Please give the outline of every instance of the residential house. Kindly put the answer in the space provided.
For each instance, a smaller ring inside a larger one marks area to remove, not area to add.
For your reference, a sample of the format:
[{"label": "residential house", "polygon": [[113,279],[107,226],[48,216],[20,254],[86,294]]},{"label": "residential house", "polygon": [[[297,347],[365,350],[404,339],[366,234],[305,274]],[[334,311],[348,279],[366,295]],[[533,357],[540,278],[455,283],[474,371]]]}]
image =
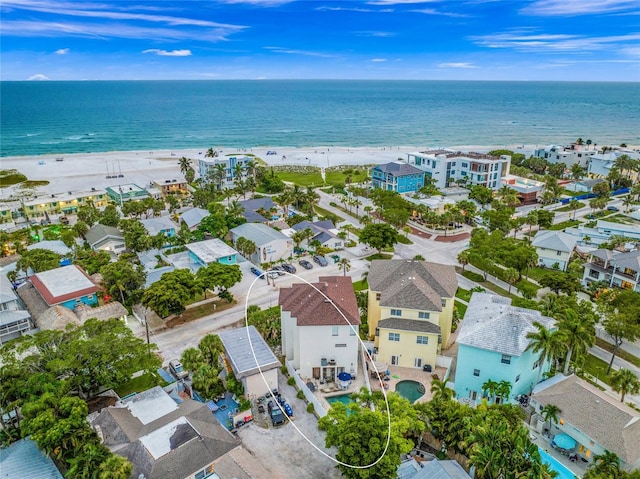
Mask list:
[{"label": "residential house", "polygon": [[156,387],[121,400],[113,407],[104,408],[90,423],[105,445],[113,452],[126,458],[133,464],[132,478],[144,477],[148,479],[187,479],[215,477],[216,465],[224,456],[239,446],[240,441],[218,423],[209,409],[204,403],[184,397],[174,399],[160,387]]},{"label": "residential house", "polygon": [[[455,205],[456,201],[452,199],[445,196],[437,195],[430,196],[426,197],[412,197],[415,195],[408,195],[403,198],[413,204],[426,206],[430,210],[435,212],[441,214],[445,211],[448,205]],[[413,215],[411,215],[415,217],[418,213],[414,209]],[[422,196],[421,194],[416,196]]]},{"label": "residential house", "polygon": [[57,468],[53,460],[38,448],[37,444],[28,437],[26,437],[0,449],[0,469],[3,479],[61,479],[64,477]]},{"label": "residential house", "polygon": [[503,186],[507,186],[516,192],[521,205],[527,205],[536,204],[540,195],[543,191],[545,186],[544,182],[539,181],[532,179],[508,174],[503,179]]},{"label": "residential house", "polygon": [[576,441],[575,451],[581,459],[591,462],[595,455],[601,455],[608,451],[617,455],[621,462],[622,470],[640,469],[640,412],[631,408],[614,397],[575,375],[566,376],[558,375],[537,385],[530,399],[530,405],[537,414],[532,415],[531,424],[540,431],[549,428],[549,423],[542,418],[541,413],[544,407],[551,404],[557,406],[560,410],[558,423],[552,424],[549,432],[552,437],[557,433],[567,434]]},{"label": "residential house", "polygon": [[219,169],[222,173],[221,184],[222,188],[233,188],[236,180],[236,174],[241,170],[242,178],[246,178],[246,167],[247,163],[255,161],[253,157],[245,156],[227,156],[225,157],[210,157],[198,159],[198,173],[200,178],[206,181],[217,183],[215,176]]},{"label": "residential house", "polygon": [[380,188],[400,193],[415,192],[424,186],[424,180],[425,172],[420,169],[401,161],[397,161],[389,163],[375,166],[371,171],[371,184],[373,188]]},{"label": "residential house", "polygon": [[584,168],[587,168],[590,163],[590,159],[597,154],[597,149],[591,149],[589,145],[584,145],[572,144],[568,147],[552,145],[534,150],[534,157],[545,159],[548,163],[557,164],[563,163],[569,168],[574,164],[578,164]]},{"label": "residential house", "polygon": [[604,153],[598,153],[591,156],[588,168],[588,174],[597,177],[607,177],[614,165],[618,157],[623,155],[627,155],[633,159],[640,159],[640,156],[637,152],[629,150],[615,150]]},{"label": "residential house", "polygon": [[442,347],[448,347],[451,334],[455,293],[457,289],[457,278],[453,266],[414,260],[373,260],[371,264],[368,277],[369,288],[368,299],[368,316],[369,338],[374,340],[377,358],[392,365],[411,368],[436,367],[436,358]]},{"label": "residential house", "polygon": [[261,223],[245,223],[234,228],[230,231],[234,245],[237,241],[241,237],[251,241],[256,245],[256,251],[247,258],[255,264],[267,263],[271,263],[291,256],[293,251],[293,241],[281,232]]},{"label": "residential house", "polygon": [[14,227],[15,225],[14,212],[13,214],[14,209],[12,206],[6,203],[0,203],[0,229],[6,229]]},{"label": "residential house", "polygon": [[218,333],[225,350],[224,360],[225,365],[243,385],[246,397],[262,397],[272,390],[278,388],[278,369],[281,364],[255,327],[252,325],[248,327],[236,328]]},{"label": "residential house", "polygon": [[144,219],[141,219],[140,222],[150,236],[154,236],[161,234],[169,238],[175,236],[176,232],[176,226],[174,222],[167,216],[161,216]]},{"label": "residential house", "polygon": [[273,220],[277,215],[278,207],[273,201],[271,197],[262,197],[264,198],[259,198],[241,201],[239,203],[244,210],[242,214],[248,223],[268,223]]},{"label": "residential house", "polygon": [[106,251],[114,258],[115,258],[126,249],[124,235],[116,228],[98,223],[90,228],[85,235],[85,238],[91,249],[95,251]]},{"label": "residential house", "polygon": [[430,150],[421,152],[409,153],[406,162],[424,171],[428,177],[432,179],[436,187],[441,190],[452,183],[463,182],[468,186],[481,185],[493,190],[499,189],[503,183],[503,179],[509,172],[511,157],[507,155],[497,157],[485,154],[471,152],[467,153],[455,152],[448,150]]},{"label": "residential house", "polygon": [[351,278],[343,276],[320,277],[316,284],[297,283],[288,288],[281,288],[278,301],[281,311],[282,351],[302,378],[312,378],[324,381],[337,381],[337,375],[344,371],[356,376],[359,344],[358,328],[361,323],[359,312]]},{"label": "residential house", "polygon": [[588,263],[586,263],[583,275],[583,283],[587,285],[592,282],[605,282],[611,287],[616,287],[625,289],[629,289],[640,292],[640,250],[631,251],[623,253],[606,249],[599,249],[590,253]]},{"label": "residential house", "polygon": [[121,185],[118,185],[106,188],[106,193],[110,199],[119,205],[121,205],[125,202],[130,201],[140,201],[152,197],[152,194],[146,189],[134,184],[125,184]]},{"label": "residential house", "polygon": [[44,300],[49,307],[57,305],[60,305],[72,310],[78,305],[82,303],[92,306],[98,304],[97,294],[98,288],[84,272],[77,266],[73,265],[69,265],[35,274],[29,277],[33,286]]},{"label": "residential house", "polygon": [[42,249],[50,251],[60,255],[63,257],[67,257],[72,251],[63,241],[59,240],[44,240],[27,246],[26,249],[30,251],[34,249]]},{"label": "residential house", "polygon": [[565,233],[560,231],[544,230],[539,230],[533,238],[532,244],[536,249],[538,256],[538,262],[540,266],[544,266],[548,268],[558,268],[559,270],[566,271],[568,265],[578,239],[574,236]]},{"label": "residential house", "polygon": [[484,293],[475,292],[472,296],[457,337],[458,351],[454,388],[458,398],[468,398],[474,401],[480,401],[486,393],[483,386],[489,379],[496,382],[507,381],[511,386],[511,393],[509,397],[503,397],[502,401],[507,402],[521,394],[530,394],[536,384],[541,380],[544,373],[550,370],[550,362],[539,363],[539,354],[527,349],[531,341],[526,335],[537,331],[534,321],[549,329],[553,329],[555,324],[553,319],[542,315],[539,311],[511,306],[511,298]]},{"label": "residential house", "polygon": [[427,461],[419,462],[412,458],[404,460],[398,467],[397,479],[470,479],[470,477],[458,462],[454,460],[441,460],[435,459]]},{"label": "residential house", "polygon": [[190,261],[201,267],[203,267],[215,262],[230,265],[236,264],[238,252],[229,246],[223,241],[217,238],[189,244],[186,245]]},{"label": "residential house", "polygon": [[45,218],[50,215],[56,215],[76,213],[80,206],[92,205],[100,209],[105,207],[109,202],[109,198],[105,190],[94,189],[73,192],[54,194],[47,196],[43,196],[24,202],[23,207],[25,214],[28,219],[41,218]]},{"label": "residential house", "polygon": [[305,220],[293,225],[289,230],[283,230],[283,233],[290,237],[296,232],[303,231],[308,228],[313,232],[313,236],[299,244],[306,249],[311,241],[319,241],[321,246],[331,249],[342,249],[344,246],[344,240],[338,236],[339,232],[335,227],[333,222],[330,220],[325,220],[313,222]]},{"label": "residential house", "polygon": [[28,311],[25,311],[22,307],[11,283],[4,274],[0,273],[0,346],[10,340],[15,339],[31,329],[31,317]]},{"label": "residential house", "polygon": [[204,218],[208,217],[210,214],[208,210],[201,208],[190,208],[182,213],[180,216],[180,221],[188,227],[190,231],[195,231],[198,227]]},{"label": "residential house", "polygon": [[171,178],[173,179],[158,180],[153,182],[154,187],[159,191],[163,197],[171,194],[180,196],[185,195],[189,193],[187,180],[182,179]]},{"label": "residential house", "polygon": [[608,181],[603,178],[597,178],[593,179],[583,179],[569,184],[566,188],[571,191],[577,192],[592,193],[593,191],[593,187],[597,184]]}]

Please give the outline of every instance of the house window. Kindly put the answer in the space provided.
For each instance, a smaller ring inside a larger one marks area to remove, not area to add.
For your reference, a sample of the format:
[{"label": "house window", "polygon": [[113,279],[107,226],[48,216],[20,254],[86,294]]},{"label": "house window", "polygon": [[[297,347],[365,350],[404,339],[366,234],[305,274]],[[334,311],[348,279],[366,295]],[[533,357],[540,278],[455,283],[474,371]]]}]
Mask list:
[{"label": "house window", "polygon": [[430,313],[428,312],[419,312],[418,315],[420,319],[429,319],[430,317]]},{"label": "house window", "polygon": [[424,336],[418,335],[416,339],[416,343],[419,344],[427,345],[428,343],[428,336]]},{"label": "house window", "polygon": [[391,365],[398,365],[399,363],[399,356],[395,355],[391,355]]},{"label": "house window", "polygon": [[203,479],[207,476],[204,475],[206,474],[204,470],[202,470],[198,472],[194,475],[195,479]]},{"label": "house window", "polygon": [[381,293],[379,292],[377,293],[376,294],[376,300],[379,301],[380,301],[381,297]]},{"label": "house window", "polygon": [[532,370],[535,370],[538,366],[539,365],[538,361],[535,361],[533,364]]},{"label": "house window", "polygon": [[422,368],[422,359],[420,358],[415,358],[414,361],[414,367],[417,368]]},{"label": "house window", "polygon": [[474,369],[473,372],[473,376],[478,377],[480,376],[480,370],[478,369]]},{"label": "house window", "polygon": [[514,382],[516,383],[519,382],[520,378],[520,374],[519,373],[516,377]]},{"label": "house window", "polygon": [[375,336],[379,336],[379,328],[376,328],[375,332]]},{"label": "house window", "polygon": [[389,333],[388,337],[389,341],[395,342],[399,342],[400,338],[400,334],[398,333]]},{"label": "house window", "polygon": [[502,364],[510,364],[511,362],[511,355],[502,354],[501,361]]},{"label": "house window", "polygon": [[391,313],[390,311],[391,316],[402,316],[402,310],[398,309],[391,309]]},{"label": "house window", "polygon": [[332,326],[332,336],[338,336],[339,334],[339,327],[337,326]]},{"label": "house window", "polygon": [[556,254],[557,256],[561,256],[562,254],[562,252],[561,251],[557,251]]},{"label": "house window", "polygon": [[442,299],[441,302],[441,304],[443,308],[447,306],[447,301],[446,299]]},{"label": "house window", "polygon": [[351,327],[349,328],[350,334],[350,336],[355,336],[356,334],[356,332],[355,327]]},{"label": "house window", "polygon": [[347,344],[345,343],[338,343],[340,344],[335,344],[335,347],[338,348],[343,348],[347,347]]},{"label": "house window", "polygon": [[592,269],[589,272],[589,276],[593,278],[598,279],[600,275],[601,274],[597,271]]}]

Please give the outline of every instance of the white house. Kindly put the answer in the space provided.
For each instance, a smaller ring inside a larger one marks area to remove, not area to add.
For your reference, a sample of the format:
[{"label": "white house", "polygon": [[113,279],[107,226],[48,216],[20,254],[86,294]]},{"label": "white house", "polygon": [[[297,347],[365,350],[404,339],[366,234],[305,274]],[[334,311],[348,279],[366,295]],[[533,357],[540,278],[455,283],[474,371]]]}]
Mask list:
[{"label": "white house", "polygon": [[209,211],[205,209],[201,208],[197,208],[193,207],[183,212],[180,216],[180,221],[188,227],[191,232],[197,229],[203,219],[210,215]]},{"label": "white house", "polygon": [[26,332],[31,329],[31,317],[28,311],[22,310],[18,301],[18,298],[11,283],[4,274],[0,273],[0,346],[9,340],[17,338]]},{"label": "white house", "polygon": [[533,239],[532,244],[536,249],[539,264],[549,268],[553,268],[557,266],[558,269],[565,271],[577,242],[578,238],[560,231],[542,230],[537,232]]},{"label": "white house", "polygon": [[228,156],[224,157],[210,157],[198,159],[198,174],[203,180],[216,182],[214,175],[219,168],[222,172],[222,188],[232,188],[234,185],[234,180],[238,171],[238,167],[242,167],[242,178],[246,177],[246,164],[255,160],[251,157]]},{"label": "white house", "polygon": [[548,163],[556,164],[563,163],[569,167],[574,164],[578,164],[584,168],[588,167],[591,157],[598,153],[596,149],[590,149],[590,146],[584,145],[573,144],[569,147],[552,145],[534,150],[534,157],[545,159]]},{"label": "white house", "polygon": [[282,350],[302,378],[312,378],[324,381],[336,381],[338,374],[345,372],[355,375],[357,370],[360,316],[351,278],[343,276],[319,277],[319,282],[311,285],[304,283],[293,284],[290,288],[280,288],[279,303],[281,310]]},{"label": "white house", "polygon": [[621,253],[605,249],[600,249],[595,251],[591,252],[589,262],[585,264],[585,268],[583,276],[583,282],[587,284],[598,281],[603,281],[607,283],[611,286],[627,289],[631,289],[640,292],[640,250]]},{"label": "white house", "polygon": [[114,258],[116,257],[125,250],[125,243],[123,234],[118,229],[114,227],[103,225],[98,223],[90,228],[84,237],[92,250],[97,251],[101,250],[109,253]]},{"label": "white house", "polygon": [[607,177],[618,157],[625,154],[634,159],[640,159],[640,155],[636,152],[628,150],[615,150],[613,151],[609,151],[605,153],[601,153],[591,156],[588,169],[588,173],[593,176],[602,177]]},{"label": "white house", "polygon": [[495,191],[502,186],[502,180],[504,176],[508,175],[511,161],[511,157],[507,155],[497,157],[484,154],[471,152],[467,153],[455,152],[448,150],[429,150],[422,152],[409,153],[406,162],[424,171],[434,181],[437,188],[442,189],[459,180],[463,181],[468,185],[482,185]]},{"label": "white house", "polygon": [[225,350],[226,363],[230,366],[235,376],[242,383],[246,397],[259,397],[278,387],[278,369],[281,364],[254,326],[249,326],[220,332],[219,335]]},{"label": "white house", "polygon": [[313,236],[301,243],[300,246],[304,247],[308,247],[309,242],[316,240],[320,242],[321,246],[333,249],[342,249],[344,246],[344,240],[338,236],[339,232],[335,227],[331,220],[325,220],[313,222],[306,220],[295,224],[293,227],[287,230],[283,230],[283,233],[290,237],[297,232],[302,231],[308,228],[313,232]]},{"label": "white house", "polygon": [[261,223],[245,223],[230,230],[234,246],[239,238],[244,238],[253,242],[256,246],[256,252],[250,255],[249,259],[256,264],[274,262],[291,256],[293,251],[293,241],[283,233]]}]

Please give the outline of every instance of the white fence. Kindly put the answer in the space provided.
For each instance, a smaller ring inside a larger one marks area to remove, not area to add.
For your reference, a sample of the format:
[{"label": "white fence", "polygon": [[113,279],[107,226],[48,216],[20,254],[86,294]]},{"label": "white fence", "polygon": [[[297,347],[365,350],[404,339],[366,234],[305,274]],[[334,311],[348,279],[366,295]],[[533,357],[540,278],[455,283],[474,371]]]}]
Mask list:
[{"label": "white fence", "polygon": [[316,413],[319,417],[323,417],[327,415],[327,412],[321,403],[309,389],[302,379],[298,375],[290,361],[286,361],[286,364],[289,375],[294,378],[296,385],[303,393],[307,401],[313,405]]},{"label": "white fence", "polygon": [[450,374],[452,359],[451,357],[441,356],[437,356],[436,359],[436,366],[438,367],[442,367],[446,368],[446,371],[442,380],[445,380],[449,378]]}]

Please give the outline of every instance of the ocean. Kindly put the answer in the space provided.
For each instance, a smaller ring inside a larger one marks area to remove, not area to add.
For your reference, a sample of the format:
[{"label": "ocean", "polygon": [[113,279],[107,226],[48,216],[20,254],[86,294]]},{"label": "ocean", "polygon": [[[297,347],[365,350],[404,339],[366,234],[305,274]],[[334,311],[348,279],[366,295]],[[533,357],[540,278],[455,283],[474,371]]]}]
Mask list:
[{"label": "ocean", "polygon": [[222,147],[245,148],[260,146],[407,146],[432,147],[458,145],[566,144],[580,137],[600,145],[640,144],[640,83],[415,81],[292,81],[146,81],[0,82],[0,156],[12,156],[93,152]]}]

